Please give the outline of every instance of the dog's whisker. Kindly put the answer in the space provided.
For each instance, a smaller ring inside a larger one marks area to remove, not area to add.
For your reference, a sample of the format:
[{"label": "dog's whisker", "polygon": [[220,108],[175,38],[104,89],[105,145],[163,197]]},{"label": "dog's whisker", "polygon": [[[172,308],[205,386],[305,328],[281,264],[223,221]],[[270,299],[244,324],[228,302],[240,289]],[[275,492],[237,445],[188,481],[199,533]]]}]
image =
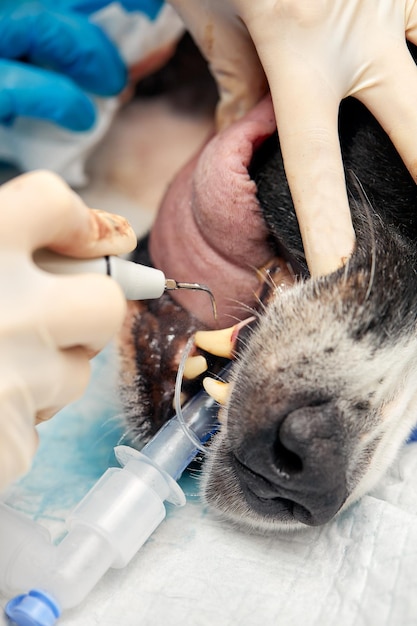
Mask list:
[{"label": "dog's whisker", "polygon": [[371,265],[370,270],[369,282],[365,296],[365,301],[368,300],[373,286],[376,267],[376,241],[374,225],[372,218],[372,215],[376,215],[368,196],[367,195],[359,178],[351,169],[349,174],[354,178],[355,186],[361,201],[361,207],[365,214],[365,215],[369,229],[371,249],[370,250],[371,253],[370,260]]},{"label": "dog's whisker", "polygon": [[120,424],[122,422],[125,415],[125,411],[118,413],[110,416],[102,422],[102,427],[108,427],[106,426],[111,425],[113,426],[112,430],[116,430]]},{"label": "dog's whisker", "polygon": [[256,299],[258,304],[258,308],[256,309],[259,317],[259,310],[260,310],[264,313],[266,312],[267,308],[267,304],[264,303],[261,298],[257,295],[256,294]]},{"label": "dog's whisker", "polygon": [[100,425],[100,434],[96,440],[94,445],[97,446],[102,442],[113,433],[120,431],[123,426],[125,414],[125,412],[113,415],[104,420]]},{"label": "dog's whisker", "polygon": [[[257,315],[258,313],[257,309],[256,308],[236,299],[229,299],[230,303],[238,306],[242,312],[247,313],[250,315]],[[237,316],[230,315],[227,316],[237,321],[241,321],[240,320]]]},{"label": "dog's whisker", "polygon": [[122,445],[127,441],[129,440],[130,434],[131,430],[123,432],[117,441],[117,445]]},{"label": "dog's whisker", "polygon": [[144,433],[142,432],[139,428],[137,432],[133,431],[129,433],[128,434],[129,445],[133,447],[136,447],[137,442],[140,442],[140,447],[142,447],[144,442],[143,437],[144,437]]}]

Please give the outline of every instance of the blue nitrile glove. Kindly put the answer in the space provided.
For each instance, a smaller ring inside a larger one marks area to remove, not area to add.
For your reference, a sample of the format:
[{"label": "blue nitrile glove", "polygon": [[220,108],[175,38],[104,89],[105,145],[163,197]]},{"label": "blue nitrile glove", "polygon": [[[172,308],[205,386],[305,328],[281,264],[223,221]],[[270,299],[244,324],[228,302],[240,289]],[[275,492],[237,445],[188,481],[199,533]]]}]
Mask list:
[{"label": "blue nitrile glove", "polygon": [[[155,19],[164,3],[164,0],[118,0],[119,4],[127,11],[131,12],[138,11],[147,15],[151,19]],[[60,0],[60,4],[78,12],[90,14],[110,4],[111,0]]]},{"label": "blue nitrile glove", "polygon": [[[127,79],[127,69],[116,47],[102,30],[88,19],[89,14],[111,4],[111,0],[19,0],[0,0],[0,123],[11,124],[17,116],[45,119],[56,123],[72,131],[84,131],[92,127],[96,118],[95,107],[84,91],[101,96],[117,95],[124,87]],[[157,0],[123,0],[120,4],[130,11],[138,10],[154,19],[162,3]]]}]

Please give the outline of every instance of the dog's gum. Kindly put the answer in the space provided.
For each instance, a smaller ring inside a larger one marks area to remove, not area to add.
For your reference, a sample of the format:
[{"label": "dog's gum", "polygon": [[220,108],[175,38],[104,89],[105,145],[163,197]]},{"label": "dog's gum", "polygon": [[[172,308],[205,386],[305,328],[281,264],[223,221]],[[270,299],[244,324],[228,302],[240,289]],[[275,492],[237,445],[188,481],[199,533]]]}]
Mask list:
[{"label": "dog's gum", "polygon": [[183,375],[186,380],[191,380],[197,377],[209,368],[206,360],[203,355],[189,356],[185,362]]},{"label": "dog's gum", "polygon": [[230,383],[226,383],[206,376],[203,380],[203,386],[206,392],[215,400],[221,405],[225,405],[228,401],[230,395],[231,387]]}]

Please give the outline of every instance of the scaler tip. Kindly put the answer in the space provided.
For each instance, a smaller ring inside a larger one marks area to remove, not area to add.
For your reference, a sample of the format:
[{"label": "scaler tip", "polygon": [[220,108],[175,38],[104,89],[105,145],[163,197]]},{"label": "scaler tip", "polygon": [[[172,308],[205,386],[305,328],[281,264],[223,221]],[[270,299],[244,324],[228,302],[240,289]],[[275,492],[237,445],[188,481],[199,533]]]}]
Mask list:
[{"label": "scaler tip", "polygon": [[179,282],[173,279],[166,279],[165,284],[165,290],[174,290],[183,289],[200,291],[204,291],[210,296],[213,314],[215,320],[217,320],[217,308],[215,299],[213,294],[211,290],[205,285],[197,283]]}]

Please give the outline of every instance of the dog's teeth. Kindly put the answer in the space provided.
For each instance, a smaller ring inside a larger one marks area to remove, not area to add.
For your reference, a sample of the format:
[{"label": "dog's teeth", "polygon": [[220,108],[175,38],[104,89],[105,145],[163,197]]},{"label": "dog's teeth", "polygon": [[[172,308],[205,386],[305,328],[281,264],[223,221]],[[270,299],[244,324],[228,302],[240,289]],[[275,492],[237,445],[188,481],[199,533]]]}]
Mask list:
[{"label": "dog's teeth", "polygon": [[235,326],[220,330],[206,331],[197,331],[195,335],[195,342],[196,346],[214,355],[231,359],[233,355],[233,351],[235,343]]},{"label": "dog's teeth", "polygon": [[203,385],[206,392],[215,400],[221,405],[225,405],[229,399],[231,388],[230,383],[226,383],[209,377],[205,377],[203,381]]},{"label": "dog's teeth", "polygon": [[185,379],[191,380],[197,377],[209,368],[205,357],[201,355],[194,356],[188,357],[185,363],[183,375]]},{"label": "dog's teeth", "polygon": [[230,359],[234,358],[234,351],[240,330],[256,319],[254,316],[252,316],[243,320],[231,327],[219,330],[203,331],[198,331],[195,333],[194,340],[196,346],[201,349],[214,355]]}]

